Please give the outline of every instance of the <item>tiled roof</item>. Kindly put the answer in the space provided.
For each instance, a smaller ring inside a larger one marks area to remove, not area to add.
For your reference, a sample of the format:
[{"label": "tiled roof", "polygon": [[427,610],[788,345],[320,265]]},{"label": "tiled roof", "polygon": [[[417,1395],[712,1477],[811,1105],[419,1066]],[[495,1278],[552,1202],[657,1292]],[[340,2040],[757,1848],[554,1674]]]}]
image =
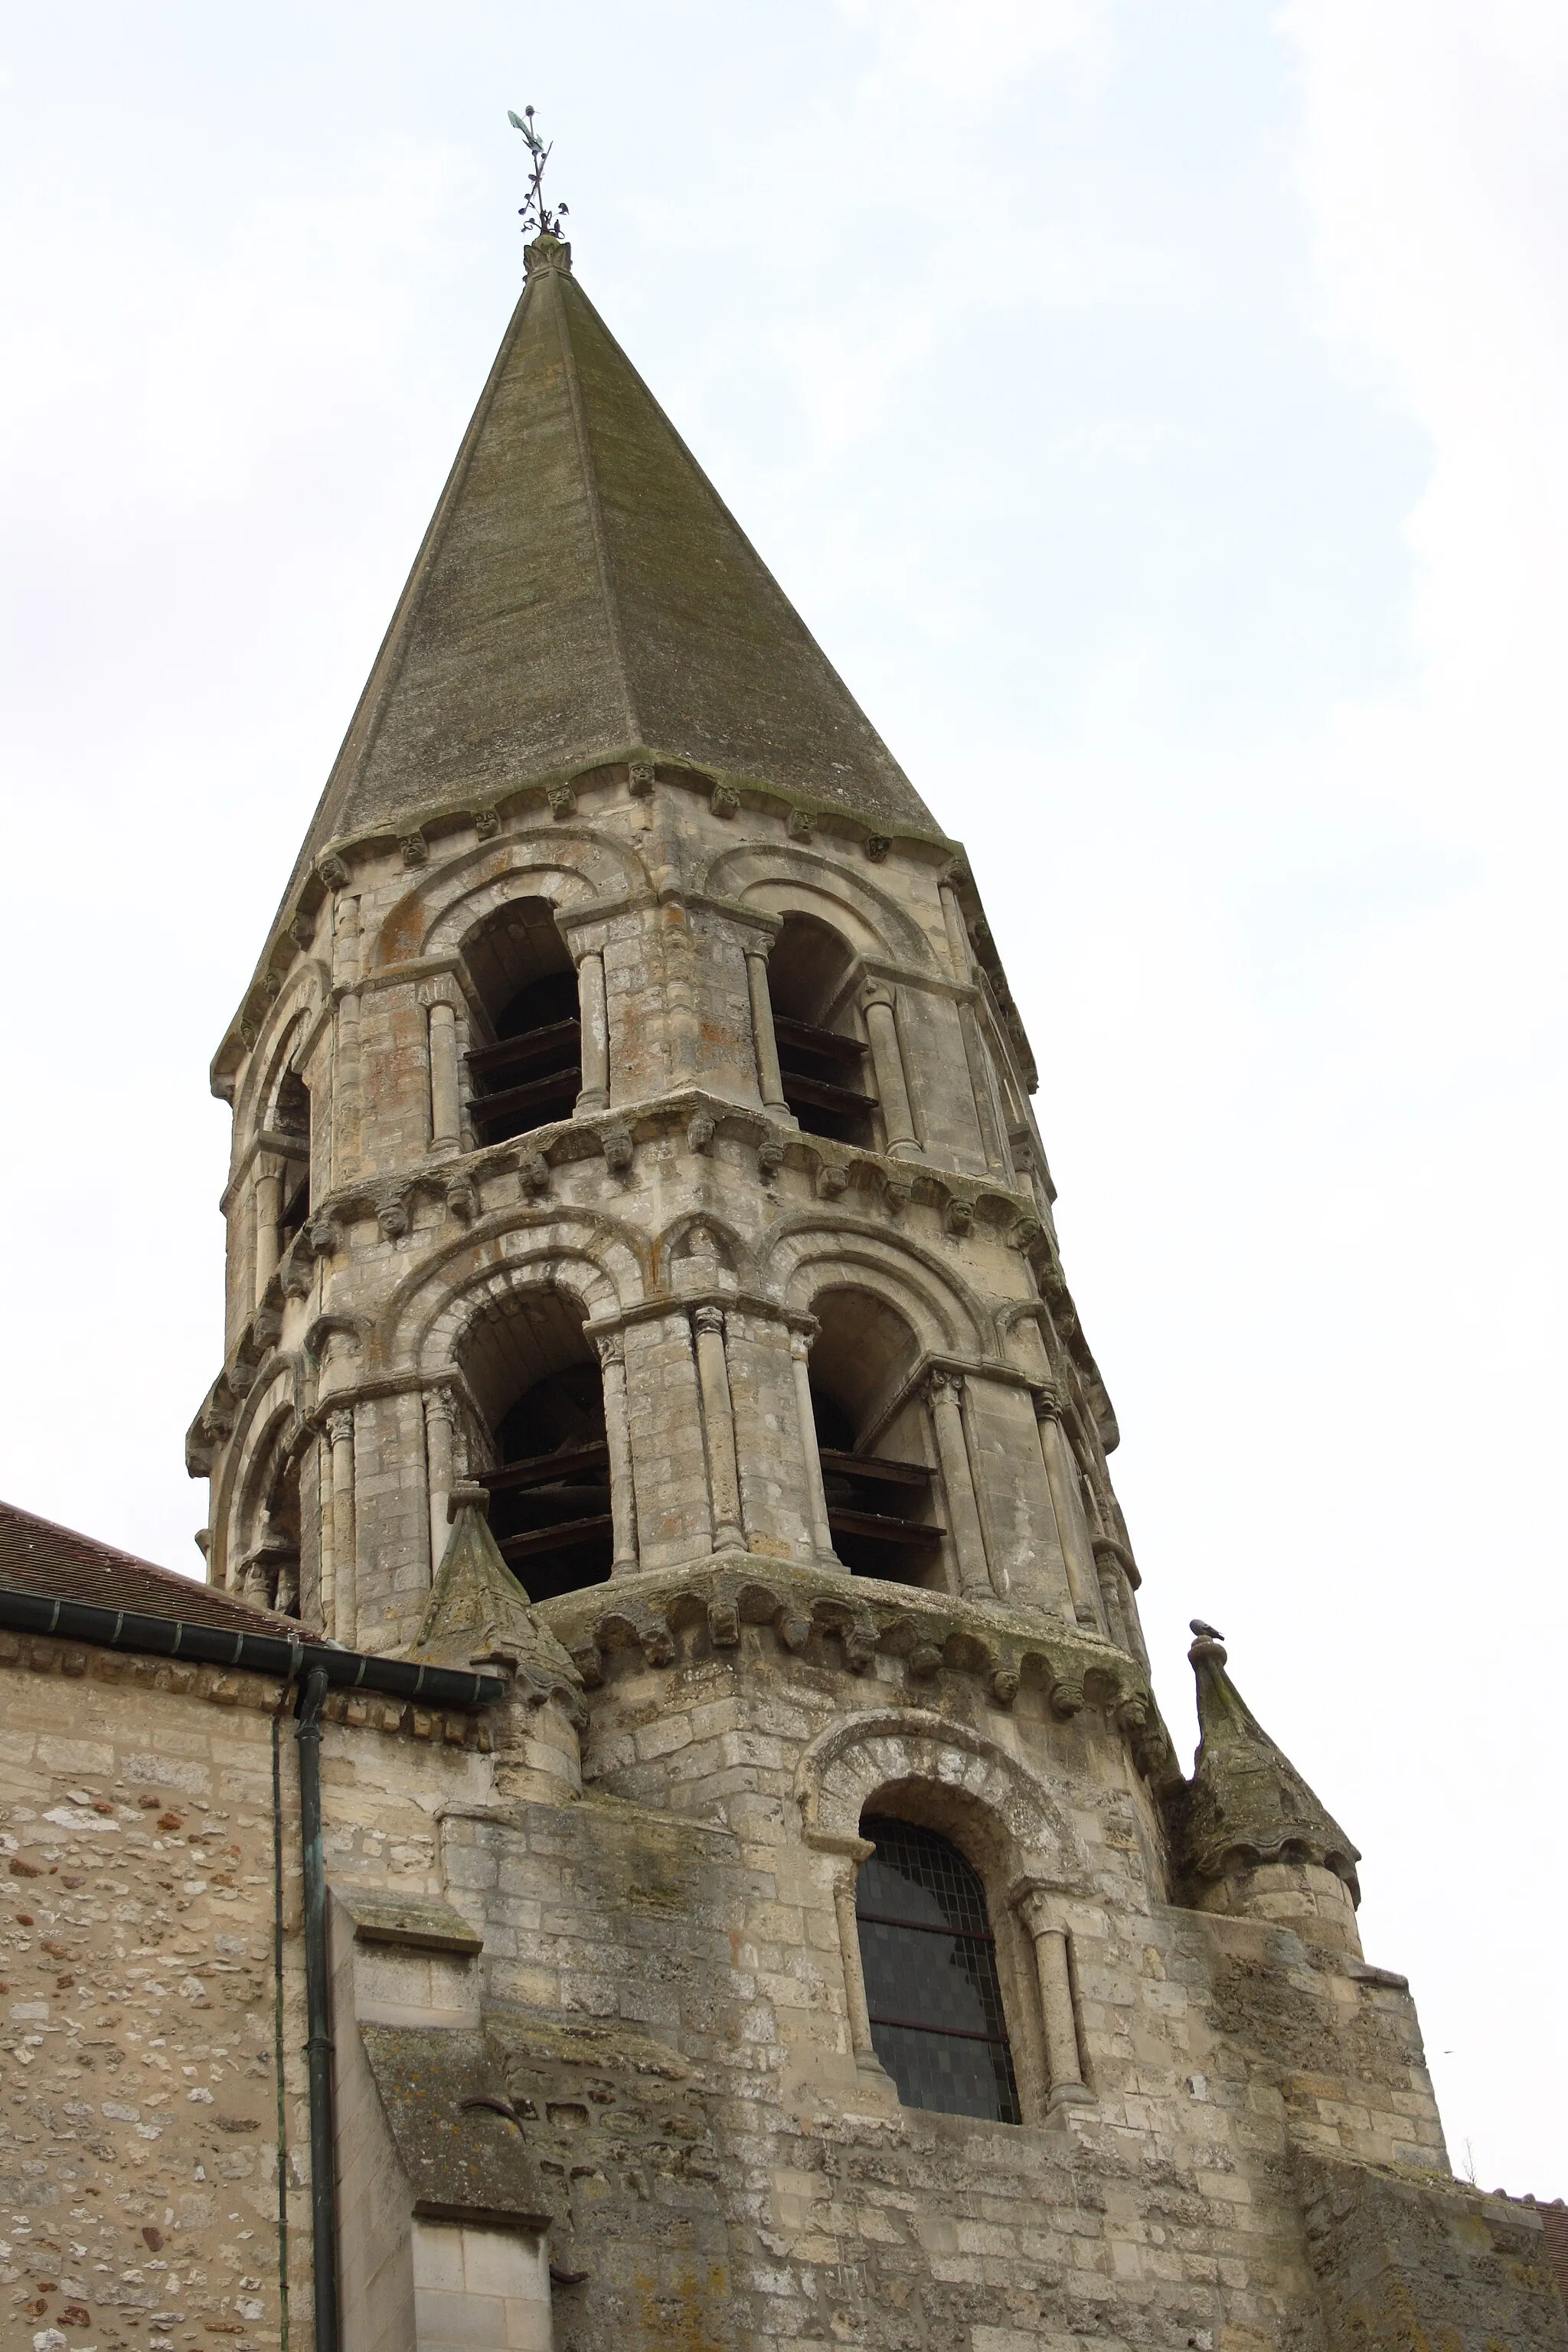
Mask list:
[{"label": "tiled roof", "polygon": [[157,1566],[10,1505],[0,1503],[0,1588],[242,1633],[267,1633],[300,1640],[301,1630],[297,1622],[252,1606],[237,1597]]}]

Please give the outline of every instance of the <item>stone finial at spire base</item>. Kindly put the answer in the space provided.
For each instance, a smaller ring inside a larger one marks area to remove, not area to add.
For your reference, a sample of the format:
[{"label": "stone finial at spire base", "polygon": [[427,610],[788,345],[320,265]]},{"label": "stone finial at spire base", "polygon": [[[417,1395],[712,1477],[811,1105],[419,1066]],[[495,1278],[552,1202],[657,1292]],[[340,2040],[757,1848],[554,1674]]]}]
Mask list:
[{"label": "stone finial at spire base", "polygon": [[1184,1864],[1195,1907],[1250,1916],[1291,1928],[1308,1940],[1360,1955],[1354,1912],[1360,1895],[1355,1866],[1361,1855],[1302,1778],[1254,1717],[1226,1673],[1227,1651],[1207,1628],[1194,1640],[1188,1654],[1196,1679],[1200,1738],[1185,1813]]},{"label": "stone finial at spire base", "polygon": [[529,279],[542,272],[552,271],[567,276],[572,276],[572,247],[570,243],[552,234],[544,233],[529,242],[524,248],[525,274]]}]

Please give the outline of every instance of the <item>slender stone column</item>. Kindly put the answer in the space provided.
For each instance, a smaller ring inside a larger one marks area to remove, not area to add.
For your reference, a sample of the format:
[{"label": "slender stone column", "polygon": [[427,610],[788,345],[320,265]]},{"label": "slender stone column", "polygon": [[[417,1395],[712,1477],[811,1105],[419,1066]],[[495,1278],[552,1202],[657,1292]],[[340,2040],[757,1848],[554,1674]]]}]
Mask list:
[{"label": "slender stone column", "polygon": [[1068,1449],[1060,1421],[1060,1402],[1053,1387],[1037,1392],[1035,1402],[1042,1453],[1076,1617],[1079,1622],[1103,1631],[1102,1609],[1089,1542]]},{"label": "slender stone column", "polygon": [[1092,1548],[1107,1612],[1130,1654],[1148,1671],[1149,1662],[1134,1597],[1130,1556],[1120,1539],[1100,1532],[1092,1538]]},{"label": "slender stone column", "polygon": [[433,1580],[440,1567],[449,1535],[447,1506],[455,1477],[455,1433],[457,1418],[457,1401],[448,1388],[435,1388],[426,1393],[424,1402],[429,1509],[431,1572]]},{"label": "slender stone column", "polygon": [[605,1336],[598,1340],[609,1465],[613,1537],[612,1576],[633,1572],[638,1568],[637,1530],[624,1343],[618,1333]]},{"label": "slender stone column", "polygon": [[874,2049],[859,1944],[856,1894],[858,1869],[876,1851],[874,1843],[865,1839],[808,1831],[809,1843],[834,1857],[833,1896],[846,1993],[846,2009],[852,2052],[858,2068],[868,2071],[882,2072]]},{"label": "slender stone column", "polygon": [[889,1157],[918,1156],[919,1149],[894,1007],[885,994],[873,994],[864,1007]]},{"label": "slender stone column", "polygon": [[334,1638],[350,1648],[356,1645],[356,1516],[355,1512],[353,1416],[352,1409],[341,1408],[330,1412],[328,1426],[331,1453],[332,1548],[334,1575]]},{"label": "slender stone column", "polygon": [[827,1559],[833,1549],[808,1372],[809,1339],[805,1333],[793,1332],[790,1342],[801,1451],[805,1466],[813,1547],[819,1559]]},{"label": "slender stone column", "polygon": [[279,1163],[268,1156],[258,1159],[254,1187],[255,1214],[255,1302],[258,1307],[279,1263],[283,1175]]},{"label": "slender stone column", "polygon": [[1023,1882],[1011,1895],[1034,1941],[1049,2075],[1048,2106],[1053,2109],[1068,2104],[1092,2104],[1093,2095],[1084,2081],[1073,1995],[1067,1930],[1052,1916],[1052,1890],[1034,1882]]},{"label": "slender stone column", "polygon": [[759,1090],[763,1107],[771,1112],[788,1116],[788,1108],[784,1097],[768,982],[768,956],[763,950],[746,950],[747,975]]},{"label": "slender stone column", "polygon": [[428,1008],[432,1151],[455,1151],[460,1143],[460,1109],[456,1009],[450,1003],[438,998]]},{"label": "slender stone column", "polygon": [[941,1370],[931,1372],[926,1391],[941,1467],[949,1529],[952,1538],[962,1591],[965,1597],[992,1594],[991,1581],[963,1422],[961,1403],[962,1376]]},{"label": "slender stone column", "polygon": [[318,1509],[319,1570],[318,1605],[323,1638],[335,1639],[335,1592],[334,1589],[332,1459],[330,1437],[318,1440]]},{"label": "slender stone column", "polygon": [[608,1108],[610,1077],[607,1003],[603,954],[592,950],[583,955],[578,964],[582,1086],[575,1105],[579,1113]]},{"label": "slender stone column", "polygon": [[695,1308],[693,1318],[707,1448],[713,1524],[713,1549],[743,1549],[733,1413],[725,1349],[723,1312],[718,1307],[707,1306]]},{"label": "slender stone column", "polygon": [[357,1174],[361,1159],[363,1116],[359,986],[362,941],[359,900],[341,894],[334,902],[333,934],[333,978],[339,999],[332,1062],[331,1180],[338,1187]]}]

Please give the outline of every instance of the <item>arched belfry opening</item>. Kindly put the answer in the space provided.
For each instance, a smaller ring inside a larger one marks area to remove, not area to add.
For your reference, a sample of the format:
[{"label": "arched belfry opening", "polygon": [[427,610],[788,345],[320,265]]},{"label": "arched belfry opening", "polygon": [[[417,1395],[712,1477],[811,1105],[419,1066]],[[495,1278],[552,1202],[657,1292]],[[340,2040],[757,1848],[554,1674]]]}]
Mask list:
[{"label": "arched belfry opening", "polygon": [[294,1238],[309,1221],[310,1209],[311,1108],[309,1088],[300,1073],[289,1069],[280,1081],[274,1113],[274,1129],[289,1145],[286,1168],[281,1192],[281,1212],[279,1221],[279,1253],[286,1251]]},{"label": "arched belfry opening", "polygon": [[819,1293],[811,1303],[819,1328],[809,1359],[810,1388],[830,1533],[836,1554],[853,1572],[907,1583],[942,1586],[942,1536],[923,1406],[908,1388],[921,1352],[914,1331],[901,1315],[872,1293],[846,1286]]},{"label": "arched belfry opening", "polygon": [[458,1360],[487,1426],[482,1442],[490,1458],[478,1475],[491,1495],[489,1522],[503,1558],[533,1601],[605,1580],[613,1564],[613,1533],[609,1461],[601,1367],[583,1330],[583,1310],[565,1292],[543,1287],[510,1294],[477,1318],[465,1337]]},{"label": "arched belfry opening", "polygon": [[805,1131],[863,1149],[875,1148],[875,1097],[868,1089],[868,1048],[857,1031],[854,1005],[860,971],[853,950],[837,930],[811,916],[786,914],[768,958],[768,982],[784,1101]]},{"label": "arched belfry opening", "polygon": [[873,2048],[907,2106],[1018,2124],[1022,2114],[1005,2011],[994,1930],[982,1876],[956,1845],[931,1828],[870,1811],[860,1819],[860,1834],[877,1849],[859,1870],[856,1892],[857,1927]]},{"label": "arched belfry opening", "polygon": [[537,897],[510,901],[489,917],[463,946],[464,963],[491,1034],[468,1053],[471,1117],[478,1144],[493,1144],[572,1116],[581,1087],[581,1030],[576,973],[548,901]]}]

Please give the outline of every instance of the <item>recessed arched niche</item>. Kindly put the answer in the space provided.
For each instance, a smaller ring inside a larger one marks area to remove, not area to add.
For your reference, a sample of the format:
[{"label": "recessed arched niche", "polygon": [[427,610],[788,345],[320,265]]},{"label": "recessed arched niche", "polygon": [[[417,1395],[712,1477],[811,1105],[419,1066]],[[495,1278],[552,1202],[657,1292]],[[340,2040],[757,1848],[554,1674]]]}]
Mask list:
[{"label": "recessed arched niche", "polygon": [[462,960],[489,1032],[468,1050],[469,1116],[479,1144],[501,1141],[572,1116],[582,1085],[582,1043],[577,974],[547,899],[534,897],[511,900],[489,915],[462,944]]}]

